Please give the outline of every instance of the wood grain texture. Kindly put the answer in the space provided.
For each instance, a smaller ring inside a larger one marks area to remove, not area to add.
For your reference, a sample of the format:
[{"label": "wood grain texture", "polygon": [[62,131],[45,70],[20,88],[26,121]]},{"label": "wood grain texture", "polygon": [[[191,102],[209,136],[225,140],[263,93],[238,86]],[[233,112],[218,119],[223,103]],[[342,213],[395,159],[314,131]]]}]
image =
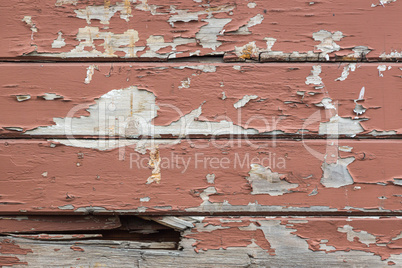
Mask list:
[{"label": "wood grain texture", "polygon": [[259,0],[251,1],[232,0],[228,1],[195,1],[189,0],[159,1],[119,0],[105,1],[57,0],[47,1],[3,1],[0,7],[2,29],[0,36],[0,57],[4,59],[22,59],[32,57],[85,59],[90,58],[145,60],[153,59],[162,60],[181,57],[228,54],[227,60],[243,60],[250,59],[259,60],[261,52],[263,61],[294,60],[300,61],[335,60],[397,60],[401,58],[402,44],[398,35],[400,24],[401,2],[392,0],[368,2],[364,0],[349,1],[343,0],[317,2],[286,0],[280,2]]},{"label": "wood grain texture", "polygon": [[1,213],[46,213],[59,214],[84,213],[121,213],[162,215],[172,213],[228,213],[335,212],[390,212],[399,213],[401,208],[401,190],[400,156],[402,142],[398,140],[304,140],[300,141],[244,140],[113,140],[67,140],[2,140],[0,147],[0,154],[2,175],[0,183]]},{"label": "wood grain texture", "polygon": [[14,260],[13,264],[24,263],[30,267],[62,267],[67,266],[80,267],[175,267],[179,266],[198,267],[273,267],[285,265],[289,267],[319,267],[331,265],[353,267],[363,267],[367,266],[384,267],[391,265],[399,266],[402,261],[400,240],[401,219],[392,217],[386,218],[323,218],[305,217],[301,218],[287,217],[207,217],[199,219],[194,228],[184,231],[181,243],[181,250],[164,250],[140,249],[136,248],[136,243],[120,241],[102,241],[98,240],[84,241],[53,241],[45,242],[12,237],[3,237],[1,241],[0,264],[7,265],[6,260]]},{"label": "wood grain texture", "polygon": [[82,231],[105,230],[117,228],[121,226],[119,219],[116,217],[100,216],[94,217],[89,215],[84,217],[80,216],[69,216],[68,218],[61,216],[0,216],[0,233],[20,233],[43,232],[53,232],[62,231],[66,232],[73,231]]},{"label": "wood grain texture", "polygon": [[139,63],[59,64],[42,63],[28,64],[2,63],[0,67],[1,76],[0,109],[2,116],[0,120],[0,135],[10,137],[23,136],[115,136],[130,137],[147,136],[158,137],[196,135],[203,137],[229,135],[267,136],[278,135],[340,135],[351,137],[362,135],[372,138],[385,135],[391,136],[400,135],[402,130],[401,81],[401,64],[300,64],[259,64]]}]

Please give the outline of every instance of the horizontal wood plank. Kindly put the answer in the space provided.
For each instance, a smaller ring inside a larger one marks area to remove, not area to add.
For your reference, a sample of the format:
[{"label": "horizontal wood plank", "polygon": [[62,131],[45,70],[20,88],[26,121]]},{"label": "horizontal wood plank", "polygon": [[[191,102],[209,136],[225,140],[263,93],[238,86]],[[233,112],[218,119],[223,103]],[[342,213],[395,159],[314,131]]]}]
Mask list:
[{"label": "horizontal wood plank", "polygon": [[402,131],[401,80],[402,64],[299,64],[212,64],[182,63],[168,64],[164,63],[64,64],[20,64],[2,63],[0,67],[1,78],[0,105],[0,133],[3,137],[52,136],[118,136],[129,137],[150,136],[155,137],[197,135],[206,136],[237,135],[259,136],[286,135],[345,135],[350,138],[360,134],[371,137],[400,135]]},{"label": "horizontal wood plank", "polygon": [[74,231],[82,231],[105,230],[117,228],[121,226],[119,219],[116,217],[100,216],[94,217],[89,215],[84,217],[80,216],[69,216],[68,218],[61,216],[0,216],[0,233],[24,233],[37,232]]},{"label": "horizontal wood plank", "polygon": [[45,213],[60,214],[83,213],[118,213],[162,215],[172,213],[192,214],[209,213],[237,213],[328,212],[391,212],[401,213],[402,181],[400,165],[401,140],[304,140],[300,141],[264,140],[134,140],[66,140],[2,140],[0,146],[0,168],[2,172],[0,183],[0,213]]},{"label": "horizontal wood plank", "polygon": [[165,250],[137,249],[135,242],[117,241],[38,241],[12,237],[1,237],[0,265],[12,265],[25,264],[31,267],[63,267],[67,266],[80,267],[174,267],[180,266],[199,267],[276,267],[280,266],[297,267],[349,266],[354,267],[386,267],[390,265],[400,266],[402,262],[401,234],[402,222],[400,218],[391,217],[383,218],[356,218],[272,217],[208,217],[199,219],[194,228],[184,231],[181,243],[181,250]]},{"label": "horizontal wood plank", "polygon": [[0,59],[50,59],[75,59],[98,58],[114,60],[121,58],[133,60],[163,60],[181,57],[228,54],[225,58],[229,60],[243,60],[250,59],[266,61],[289,60],[303,61],[332,60],[397,60],[401,58],[402,44],[398,35],[402,6],[399,1],[336,0],[315,2],[297,0],[269,1],[260,0],[250,1],[232,0],[228,1],[158,0],[141,1],[133,0],[104,1],[58,0],[48,1],[15,0],[2,2],[0,6],[2,31],[0,33]]}]

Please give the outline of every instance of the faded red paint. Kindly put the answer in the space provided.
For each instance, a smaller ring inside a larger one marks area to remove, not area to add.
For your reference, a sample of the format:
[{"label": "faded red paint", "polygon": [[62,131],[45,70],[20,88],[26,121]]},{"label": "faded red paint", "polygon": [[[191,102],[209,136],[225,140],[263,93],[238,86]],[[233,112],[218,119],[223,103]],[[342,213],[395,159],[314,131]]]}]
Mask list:
[{"label": "faded red paint", "polygon": [[[400,220],[388,219],[384,218],[379,220],[367,219],[361,219],[355,218],[352,220],[338,219],[340,220],[332,219],[320,219],[308,220],[308,223],[295,223],[293,222],[286,227],[292,229],[296,229],[295,234],[302,238],[307,240],[310,249],[314,251],[326,251],[320,248],[320,240],[329,240],[324,244],[337,248],[334,250],[329,250],[329,252],[338,251],[360,250],[361,251],[371,252],[377,255],[381,256],[382,260],[386,260],[392,253],[397,255],[402,253],[402,246],[401,239],[396,237],[401,233],[402,227],[402,223]],[[340,232],[337,229],[346,225],[352,227],[354,232],[361,233],[362,231],[366,232],[370,235],[375,236],[375,242],[367,245],[361,241],[358,237],[354,237],[352,241],[348,241],[346,233]],[[288,220],[283,220],[284,225],[288,223]]]},{"label": "faded red paint", "polygon": [[6,266],[21,265],[28,265],[28,263],[26,262],[21,262],[19,258],[12,256],[0,256],[0,267]]},{"label": "faded red paint", "polygon": [[226,249],[229,247],[246,247],[254,242],[256,244],[263,249],[265,249],[270,255],[275,255],[275,250],[271,248],[270,244],[265,237],[262,230],[241,230],[235,227],[231,228],[230,227],[227,229],[214,230],[209,232],[202,232],[194,234],[187,235],[186,237],[190,239],[194,239],[198,240],[193,245],[196,251],[201,250],[221,249]]},{"label": "faded red paint", "polygon": [[71,216],[67,218],[58,216],[40,216],[18,217],[9,216],[5,217],[0,217],[0,233],[13,233],[36,232],[69,231],[101,230],[105,230],[117,228],[121,226],[120,222],[118,218],[101,216]]},{"label": "faded red paint", "polygon": [[[334,188],[324,187],[320,182],[322,175],[322,161],[309,153],[306,148],[325,154],[328,145],[334,141],[306,140],[304,142],[253,140],[251,145],[241,140],[216,140],[216,147],[203,140],[184,141],[176,145],[159,145],[160,156],[168,158],[161,162],[161,184],[145,184],[153,169],[148,167],[149,153],[140,154],[131,146],[127,147],[121,152],[117,149],[103,151],[59,145],[52,147],[49,141],[32,141],[6,140],[0,147],[1,170],[7,175],[0,184],[3,205],[0,210],[4,213],[25,210],[35,212],[67,213],[85,206],[90,211],[92,207],[101,207],[110,212],[120,210],[135,210],[141,207],[147,207],[146,212],[162,213],[168,211],[184,211],[190,208],[203,212],[201,195],[207,187],[216,187],[216,194],[209,195],[209,203],[222,203],[226,201],[233,206],[258,202],[258,205],[307,208],[311,206],[323,206],[341,211],[358,211],[362,209],[377,209],[395,211],[400,211],[401,187],[393,184],[393,179],[400,177],[399,158],[394,154],[402,144],[399,140],[369,141],[339,140],[339,146],[347,145],[374,157],[354,160],[347,168],[354,180],[355,184]],[[246,178],[251,168],[247,163],[242,166],[235,157],[243,161],[249,153],[249,162],[265,161],[265,166],[269,165],[267,154],[271,154],[271,163],[272,171],[284,174],[285,181],[299,185],[289,192],[278,196],[263,194],[252,195],[250,185]],[[217,159],[228,158],[230,168],[221,168],[216,164],[207,163],[205,168],[201,162],[195,163],[196,152],[199,158]],[[134,159],[145,162],[144,166],[137,166],[135,161],[130,167],[130,153]],[[215,184],[207,183],[206,174],[215,174]],[[190,161],[186,171],[180,157]],[[356,156],[355,153],[345,153],[342,157]],[[150,197],[148,202],[141,202],[142,197]],[[319,192],[315,195],[309,195],[315,188]],[[173,161],[173,166],[167,166],[168,161]],[[118,160],[122,154],[125,160]],[[280,159],[284,159],[285,163],[281,165]],[[41,175],[46,171],[47,177]],[[81,160],[79,154],[84,156]]]},{"label": "faded red paint", "polygon": [[[200,120],[216,122],[227,120],[245,128],[256,129],[261,132],[279,130],[288,133],[297,133],[302,129],[309,130],[304,134],[317,134],[319,122],[328,122],[330,117],[336,115],[335,111],[316,106],[325,98],[331,99],[333,105],[337,105],[338,115],[345,118],[355,118],[354,109],[362,87],[365,87],[364,101],[358,102],[368,110],[360,117],[366,120],[359,122],[365,131],[358,134],[366,134],[374,130],[401,133],[402,117],[399,101],[401,72],[398,64],[386,64],[392,68],[383,72],[384,77],[379,77],[378,64],[358,64],[355,71],[350,73],[344,81],[335,81],[342,73],[344,65],[320,64],[321,70],[322,85],[305,85],[306,77],[310,75],[313,64],[274,64],[270,65],[252,64],[239,64],[241,70],[234,70],[232,64],[215,64],[206,66],[216,67],[216,72],[204,72],[183,67],[187,66],[196,67],[198,64],[143,64],[139,65],[119,63],[120,64],[96,64],[98,68],[95,72],[89,85],[84,82],[89,64],[1,64],[0,68],[4,77],[1,82],[0,111],[3,115],[0,120],[0,126],[4,128],[1,133],[13,133],[18,136],[20,132],[4,129],[8,127],[17,127],[28,130],[41,126],[54,126],[53,118],[64,118],[76,105],[83,105],[72,116],[90,116],[86,110],[89,106],[95,104],[95,100],[112,90],[135,86],[153,93],[156,97],[156,105],[161,106],[157,116],[152,123],[156,125],[168,125],[202,105]],[[245,95],[257,95],[258,99],[252,100],[239,110],[232,106]],[[47,101],[40,97],[46,93],[56,93],[64,98]],[[31,100],[17,102],[15,95],[31,95]],[[178,88],[186,78],[191,78],[190,88]],[[176,107],[183,114],[179,114],[170,105]],[[228,97],[222,101],[222,91]],[[314,89],[318,86],[325,86],[321,89]],[[304,91],[304,97],[297,94]]]},{"label": "faded red paint", "polygon": [[[89,25],[85,18],[79,19],[74,11],[96,5],[106,8],[125,1],[107,1],[111,3],[106,5],[104,1],[87,1],[55,6],[56,1],[51,1],[36,3],[25,1],[3,3],[0,9],[2,15],[0,22],[8,29],[1,32],[0,57],[7,58],[22,56],[34,51],[52,53],[71,51],[79,43],[76,38],[78,30],[87,26],[98,27],[100,32],[109,32],[121,34],[130,29],[138,31],[139,40],[134,43],[136,47],[146,46],[143,50],[138,52],[136,56],[140,56],[150,49],[147,45],[147,39],[151,36],[163,36],[165,42],[171,42],[176,38],[195,38],[201,27],[207,25],[207,14],[200,14],[195,19],[185,22],[176,22],[173,28],[167,20],[180,12],[171,9],[171,6],[190,12],[198,12],[208,10],[217,10],[220,6],[233,8],[232,10],[220,13],[212,13],[212,19],[231,19],[219,34],[214,35],[222,44],[215,51],[221,53],[234,50],[235,46],[242,46],[254,40],[259,48],[266,49],[267,45],[264,38],[269,37],[278,39],[272,49],[276,51],[292,52],[297,51],[312,51],[318,43],[312,39],[312,34],[320,30],[341,31],[345,36],[338,44],[348,52],[353,52],[349,49],[356,46],[366,46],[373,50],[368,56],[375,59],[384,52],[389,53],[402,47],[397,34],[399,30],[398,22],[402,7],[399,2],[386,4],[386,9],[380,6],[373,8],[370,3],[364,0],[352,1],[335,1],[313,2],[286,0],[278,2],[255,0],[255,7],[250,8],[247,1],[218,1],[197,3],[191,0],[162,1],[150,0],[145,4],[156,5],[157,14],[151,15],[150,9],[143,11],[135,8],[138,3],[131,3],[125,7],[132,16],[128,22],[120,18],[118,12],[110,19],[109,24],[103,24],[97,19],[92,19]],[[199,39],[187,45],[177,45],[177,57],[187,57],[198,50],[200,56],[215,52],[212,48],[203,48]],[[248,28],[249,33],[235,33],[256,15],[265,17],[261,23]],[[58,36],[60,30],[67,45],[61,48],[52,48],[52,43]],[[31,16],[37,32],[32,33],[31,26],[21,21],[25,16]],[[106,50],[102,40],[95,40],[94,45],[96,49],[102,52]],[[169,47],[160,49],[159,53],[176,52]],[[124,57],[125,53],[115,52],[116,56]],[[345,55],[344,50],[331,55]],[[381,22],[388,22],[386,27],[381,27]],[[89,52],[93,47],[84,47]],[[364,21],[364,28],[360,25]]]},{"label": "faded red paint", "polygon": [[73,251],[84,252],[85,250],[77,246],[72,246],[70,247]]},{"label": "faded red paint", "polygon": [[9,254],[24,255],[34,252],[30,249],[25,249],[21,248],[18,244],[17,246],[14,241],[7,239],[5,239],[1,241],[0,246],[0,253],[3,254]]}]

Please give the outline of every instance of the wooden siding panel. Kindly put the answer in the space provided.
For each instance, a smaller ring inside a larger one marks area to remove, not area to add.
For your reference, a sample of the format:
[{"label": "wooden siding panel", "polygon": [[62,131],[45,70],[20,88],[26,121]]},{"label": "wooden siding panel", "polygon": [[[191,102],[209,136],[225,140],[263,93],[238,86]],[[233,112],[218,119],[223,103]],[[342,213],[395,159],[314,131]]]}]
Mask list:
[{"label": "wooden siding panel", "polygon": [[373,1],[357,0],[353,1],[341,0],[317,2],[286,0],[280,2],[259,0],[251,2],[235,0],[210,2],[186,0],[164,1],[138,1],[134,0],[120,1],[78,1],[53,0],[49,1],[3,1],[0,7],[2,29],[1,36],[0,57],[8,59],[34,57],[72,58],[76,59],[89,58],[106,58],[114,61],[117,57],[138,60],[160,59],[210,55],[222,55],[226,52],[231,52],[236,60],[254,59],[258,60],[261,52],[267,52],[262,58],[269,61],[284,60],[361,60],[367,58],[377,60],[400,60],[402,44],[398,35],[402,6],[399,1]]},{"label": "wooden siding panel", "polygon": [[0,110],[3,115],[0,119],[1,135],[16,136],[61,136],[65,135],[90,136],[123,136],[128,137],[149,136],[153,137],[196,135],[218,136],[223,134],[269,136],[273,134],[312,135],[338,134],[347,136],[364,135],[371,137],[399,135],[402,131],[401,82],[401,64],[299,64],[208,64],[190,63],[160,64],[156,63],[72,64],[14,64],[4,63],[0,65],[1,75]]},{"label": "wooden siding panel", "polygon": [[398,140],[371,141],[333,140],[276,141],[268,140],[153,140],[65,140],[47,141],[2,140],[0,149],[2,177],[0,183],[1,213],[109,213],[116,212],[137,214],[202,213],[213,212],[222,213],[287,212],[400,212],[401,194],[400,154],[402,143]]},{"label": "wooden siding panel", "polygon": [[385,267],[392,265],[400,266],[402,262],[400,240],[401,219],[393,217],[385,218],[354,218],[274,217],[206,217],[194,222],[194,228],[185,230],[181,243],[181,250],[157,250],[137,248],[135,243],[126,241],[103,241],[97,240],[81,241],[53,241],[45,242],[12,237],[4,237],[0,239],[2,247],[10,249],[6,252],[0,252],[0,264],[6,266],[24,263],[30,267],[148,267],[175,267],[180,266],[203,267],[264,267],[281,266],[314,267],[331,266],[364,267],[368,266]]}]

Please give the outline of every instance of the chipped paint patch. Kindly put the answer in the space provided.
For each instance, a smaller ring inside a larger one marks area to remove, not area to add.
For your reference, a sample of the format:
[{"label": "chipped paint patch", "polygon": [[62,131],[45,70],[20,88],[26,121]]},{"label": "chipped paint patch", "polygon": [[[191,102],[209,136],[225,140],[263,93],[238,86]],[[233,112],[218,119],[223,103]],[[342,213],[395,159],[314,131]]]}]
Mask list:
[{"label": "chipped paint patch", "polygon": [[31,99],[31,97],[28,93],[27,95],[16,95],[16,98],[18,102],[26,101]]},{"label": "chipped paint patch", "polygon": [[329,119],[329,122],[320,122],[319,129],[319,135],[355,135],[364,131],[364,130],[360,123],[360,120],[354,120],[350,118],[344,118],[337,115],[335,115]]},{"label": "chipped paint patch", "polygon": [[332,99],[328,98],[323,98],[320,103],[316,104],[314,104],[318,107],[323,107],[328,110],[332,109],[336,110],[336,108],[332,102]]},{"label": "chipped paint patch", "polygon": [[350,185],[354,183],[353,179],[346,167],[356,159],[353,157],[349,157],[347,158],[338,158],[335,163],[327,163],[325,160],[322,165],[323,175],[321,179],[321,184],[329,188],[338,188],[342,186]]},{"label": "chipped paint patch", "polygon": [[214,175],[216,174],[207,174],[206,177],[208,183],[213,184],[214,184],[216,176]]},{"label": "chipped paint patch", "polygon": [[29,26],[31,27],[32,34],[38,32],[38,30],[35,24],[32,20],[32,17],[30,16],[23,16],[25,17],[21,20],[24,22]]},{"label": "chipped paint patch", "polygon": [[376,242],[376,236],[372,235],[365,231],[354,231],[352,226],[348,225],[344,225],[343,227],[338,227],[338,232],[345,233],[347,234],[347,240],[351,242],[353,242],[356,237],[361,243],[368,245],[366,246],[368,246],[371,244],[375,244]]},{"label": "chipped paint patch", "polygon": [[[133,137],[137,137],[142,135],[156,137],[160,135],[165,135],[182,136],[194,134],[208,135],[223,134],[256,134],[259,132],[255,129],[245,129],[230,122],[225,120],[219,122],[203,121],[198,119],[202,113],[202,107],[203,103],[197,108],[186,114],[181,114],[180,120],[173,122],[167,126],[152,125],[152,121],[157,115],[159,108],[156,104],[156,98],[153,93],[145,90],[140,90],[136,87],[132,86],[127,88],[113,90],[101,96],[94,105],[90,105],[87,111],[91,114],[88,116],[74,117],[74,114],[80,109],[88,108],[85,105],[79,106],[69,112],[65,118],[53,118],[56,125],[38,128],[25,132],[25,134],[34,135],[41,135],[45,133],[53,135],[103,135]],[[80,144],[79,140],[73,140],[73,144]],[[120,141],[123,145],[130,142],[124,140]],[[112,145],[118,145],[119,142],[112,141]],[[117,102],[120,106],[115,106]]]},{"label": "chipped paint patch", "polygon": [[186,80],[181,81],[181,86],[178,86],[179,89],[185,88],[189,88],[191,83],[191,78],[187,77],[189,78],[184,79]]},{"label": "chipped paint patch", "polygon": [[320,50],[324,53],[327,54],[336,51],[340,51],[340,46],[334,41],[340,41],[344,36],[342,32],[338,31],[334,32],[330,32],[325,30],[320,30],[320,31],[313,33],[313,40],[322,42],[320,44],[316,46],[316,49]]},{"label": "chipped paint patch", "polygon": [[253,100],[258,98],[258,96],[256,95],[244,95],[246,96],[242,96],[244,97],[238,101],[237,102],[233,104],[234,108],[238,109],[245,106],[250,100]]},{"label": "chipped paint patch", "polygon": [[392,130],[388,131],[380,131],[374,130],[368,133],[371,135],[376,136],[392,135],[396,135],[397,134],[396,131]]},{"label": "chipped paint patch", "polygon": [[347,65],[346,65],[343,70],[341,76],[334,80],[337,81],[342,81],[347,80],[345,79],[349,76],[349,72],[354,72],[356,69],[356,63],[351,63]]},{"label": "chipped paint patch", "polygon": [[77,18],[84,19],[88,22],[86,23],[90,25],[92,20],[99,20],[101,24],[108,25],[110,20],[117,12],[120,14],[120,18],[128,22],[132,16],[131,11],[130,3],[128,1],[124,1],[121,3],[117,2],[116,5],[109,5],[105,0],[105,5],[100,6],[88,6],[84,9],[80,9],[74,10]]},{"label": "chipped paint patch", "polygon": [[260,14],[257,14],[257,15],[251,18],[250,19],[247,23],[246,25],[240,27],[237,31],[231,32],[229,33],[234,34],[249,35],[253,33],[249,30],[249,28],[259,24],[261,24],[264,19],[264,16]]},{"label": "chipped paint patch", "polygon": [[97,69],[99,68],[95,65],[90,65],[87,69],[87,75],[84,82],[85,84],[89,84],[91,82],[93,74],[94,74],[95,69]]},{"label": "chipped paint patch", "polygon": [[389,70],[393,67],[389,66],[388,67],[385,65],[380,65],[376,68],[378,69],[379,77],[384,77],[383,72],[386,72],[384,71]]},{"label": "chipped paint patch", "polygon": [[384,60],[401,59],[402,57],[402,51],[399,51],[399,52],[395,50],[396,51],[392,51],[389,53],[388,54],[384,52],[385,53],[382,53],[379,57],[383,60]]},{"label": "chipped paint patch", "polygon": [[272,196],[277,196],[282,195],[286,193],[289,193],[289,189],[298,187],[298,184],[294,184],[290,183],[285,180],[285,176],[276,172],[272,172],[272,171],[269,167],[265,167],[259,164],[251,164],[251,169],[249,172],[250,176],[246,178],[249,182],[251,184],[252,190],[251,194],[268,194]]},{"label": "chipped paint patch", "polygon": [[148,202],[152,199],[149,197],[142,197],[144,198],[140,198],[140,202]]},{"label": "chipped paint patch", "polygon": [[41,97],[45,100],[50,100],[63,99],[64,97],[60,95],[58,95],[54,93],[46,93],[43,95],[39,97]]},{"label": "chipped paint patch", "polygon": [[235,54],[241,59],[254,59],[259,57],[260,50],[256,45],[255,41],[251,42],[249,42],[249,43],[241,47],[239,47],[235,46]]},{"label": "chipped paint patch", "polygon": [[372,3],[374,4],[371,4],[371,7],[375,7],[380,6],[385,7],[386,4],[390,4],[391,3],[396,2],[396,0],[378,0],[380,1],[376,4]]},{"label": "chipped paint patch", "polygon": [[203,48],[209,48],[213,50],[215,50],[223,43],[217,40],[218,36],[222,30],[225,25],[229,23],[232,19],[223,19],[212,18],[208,19],[201,20],[207,22],[208,22],[208,24],[201,27],[199,31],[197,32],[195,36],[198,41]]},{"label": "chipped paint patch", "polygon": [[313,66],[312,67],[311,73],[308,77],[307,75],[305,83],[307,85],[313,84],[314,85],[320,85],[322,84],[322,80],[320,76],[322,70],[320,65],[315,65]]},{"label": "chipped paint patch", "polygon": [[58,35],[57,39],[54,40],[52,44],[52,48],[61,48],[65,46],[66,45],[65,41],[66,40],[62,38],[62,34],[61,30],[58,34]]},{"label": "chipped paint patch", "polygon": [[362,87],[360,91],[358,99],[354,99],[355,107],[353,111],[356,113],[357,116],[361,115],[366,112],[367,109],[363,107],[364,106],[358,103],[359,102],[364,101],[365,87]]}]

